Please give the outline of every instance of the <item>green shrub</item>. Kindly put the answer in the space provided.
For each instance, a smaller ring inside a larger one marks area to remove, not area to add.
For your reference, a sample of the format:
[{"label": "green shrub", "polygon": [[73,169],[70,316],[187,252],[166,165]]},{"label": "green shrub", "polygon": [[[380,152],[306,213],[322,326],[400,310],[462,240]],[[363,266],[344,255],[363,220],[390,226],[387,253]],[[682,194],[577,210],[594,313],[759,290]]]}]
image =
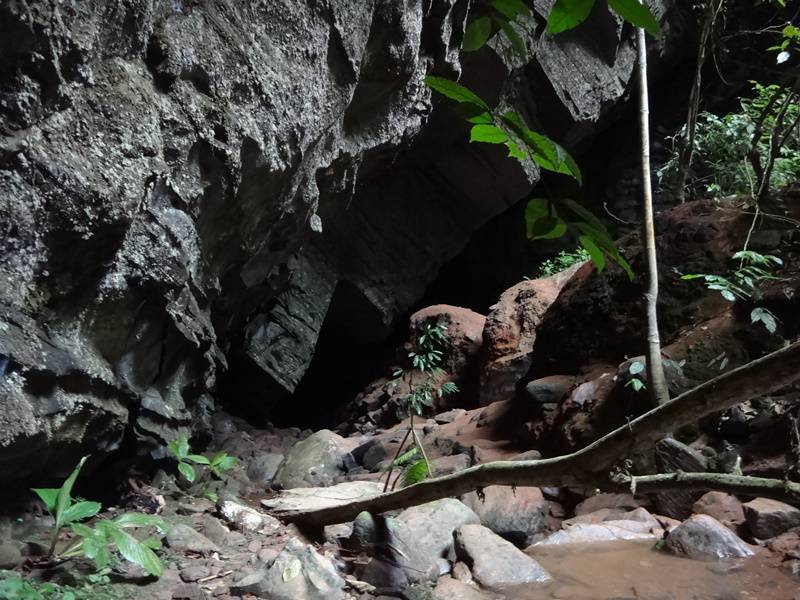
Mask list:
[{"label": "green shrub", "polygon": [[539,277],[548,277],[565,270],[576,264],[590,260],[590,253],[582,247],[578,247],[572,252],[561,251],[559,254],[552,258],[544,261],[540,266],[538,271]]}]

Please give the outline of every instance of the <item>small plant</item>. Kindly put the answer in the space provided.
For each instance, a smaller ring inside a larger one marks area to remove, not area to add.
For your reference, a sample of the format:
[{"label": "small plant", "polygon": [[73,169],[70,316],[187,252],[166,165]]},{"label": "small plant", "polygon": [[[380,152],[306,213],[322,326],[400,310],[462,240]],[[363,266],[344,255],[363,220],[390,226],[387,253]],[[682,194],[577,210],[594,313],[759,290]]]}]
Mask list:
[{"label": "small plant", "polygon": [[89,574],[80,585],[65,586],[49,582],[42,582],[25,579],[15,574],[4,575],[0,572],[0,597],[4,600],[120,600],[130,598],[130,593],[116,587],[112,588],[110,579],[104,571],[103,573]]},{"label": "small plant", "polygon": [[646,389],[646,383],[639,377],[645,370],[645,364],[640,361],[634,361],[629,365],[628,371],[631,377],[624,386],[632,388],[636,393]]},{"label": "small plant", "polygon": [[[446,325],[440,321],[434,324],[429,322],[417,341],[416,349],[408,353],[411,365],[411,369],[397,368],[393,373],[393,380],[387,384],[387,389],[396,388],[403,382],[407,384],[408,392],[400,397],[399,417],[410,416],[409,427],[388,470],[384,491],[389,488],[392,472],[397,467],[401,468],[404,475],[403,484],[410,485],[420,481],[432,473],[423,446],[414,429],[414,415],[422,415],[425,408],[433,408],[436,399],[459,391],[457,385],[452,382],[438,383],[445,372],[441,367],[448,339]],[[409,437],[413,445],[411,450],[401,454]],[[393,485],[397,483],[396,478]]]},{"label": "small plant", "polygon": [[[88,457],[82,458],[76,467],[60,488],[37,488],[33,490],[44,503],[47,510],[55,520],[48,556],[62,559],[84,556],[94,561],[96,568],[101,571],[110,564],[117,553],[125,559],[142,567],[151,575],[160,576],[163,570],[161,562],[153,550],[160,548],[160,542],[155,539],[138,540],[125,530],[137,527],[154,527],[162,533],[166,531],[166,522],[159,517],[140,513],[125,513],[112,520],[104,519],[97,522],[93,528],[80,522],[97,515],[101,507],[100,503],[73,498],[71,494],[76,480]],[[62,551],[56,552],[60,533],[65,526],[69,526],[77,538]]]},{"label": "small plant", "polygon": [[[706,274],[685,274],[681,276],[681,280],[689,280],[702,279],[707,289],[719,291],[723,298],[730,302],[753,299],[758,300],[761,296],[759,285],[766,281],[781,279],[773,274],[773,269],[783,265],[783,261],[778,257],[771,255],[763,255],[750,250],[743,250],[733,254],[732,259],[739,261],[739,267],[729,276]],[[777,317],[767,309],[762,307],[756,307],[751,312],[751,323],[763,323],[769,333],[775,333],[777,326]]]},{"label": "small plant", "polygon": [[578,263],[582,263],[591,259],[589,252],[582,247],[578,247],[572,252],[561,251],[553,258],[545,260],[539,267],[539,277],[548,277],[565,270]]},{"label": "small plant", "polygon": [[[190,483],[194,483],[197,477],[197,473],[193,464],[207,467],[215,477],[220,478],[236,464],[236,458],[228,455],[225,451],[218,453],[209,460],[206,456],[191,453],[189,442],[185,433],[167,446],[178,462],[178,469],[182,476]],[[205,497],[214,502],[218,501],[218,495],[212,491],[204,488],[202,492]]]}]

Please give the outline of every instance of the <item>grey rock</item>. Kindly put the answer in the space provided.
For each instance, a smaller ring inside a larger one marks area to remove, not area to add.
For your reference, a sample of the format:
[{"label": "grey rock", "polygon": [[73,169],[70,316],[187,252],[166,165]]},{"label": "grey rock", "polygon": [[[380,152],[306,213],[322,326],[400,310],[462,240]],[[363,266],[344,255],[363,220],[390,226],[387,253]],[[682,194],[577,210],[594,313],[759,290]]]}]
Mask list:
[{"label": "grey rock", "polygon": [[543,540],[536,543],[533,547],[561,546],[575,544],[585,544],[634,540],[649,540],[656,541],[661,536],[651,531],[652,525],[636,521],[610,521],[599,523],[576,523],[552,534]]},{"label": "grey rock", "polygon": [[343,600],[346,596],[344,591],[345,581],[336,571],[330,560],[316,552],[312,546],[303,544],[292,537],[269,566],[263,566],[253,573],[236,582],[230,588],[235,593],[250,593],[260,597],[276,600]]},{"label": "grey rock", "polygon": [[707,515],[700,514],[692,516],[670,532],[666,541],[666,548],[674,553],[698,559],[718,559],[742,558],[754,555],[753,550],[735,534],[715,519]]},{"label": "grey rock", "polygon": [[497,596],[482,591],[474,586],[459,580],[448,577],[441,577],[433,591],[434,598],[441,600],[496,600]]},{"label": "grey rock", "polygon": [[526,547],[532,544],[535,540],[546,528],[546,518],[548,511],[548,504],[538,487],[522,487],[514,489],[510,486],[490,486],[483,489],[482,498],[475,491],[462,496],[462,501],[478,515],[481,524],[519,547]]},{"label": "grey rock", "polygon": [[219,547],[206,537],[188,525],[179,523],[172,526],[166,536],[166,543],[172,549],[181,552],[189,552],[201,554],[206,554],[219,551]]},{"label": "grey rock", "polygon": [[307,487],[284,490],[274,497],[262,500],[260,504],[267,509],[277,513],[326,508],[377,495],[382,491],[384,485],[371,481],[360,481],[356,480],[340,483],[326,488],[311,488]]},{"label": "grey rock", "polygon": [[353,533],[349,542],[350,546],[360,551],[368,552],[375,557],[366,567],[360,578],[381,589],[397,591],[403,589],[409,584],[436,580],[440,573],[437,560],[448,557],[452,549],[454,531],[466,523],[479,523],[479,518],[467,507],[455,499],[443,499],[407,509],[394,518],[374,517],[367,513],[361,513],[354,522]]},{"label": "grey rock", "polygon": [[12,569],[19,565],[22,562],[23,558],[21,551],[14,543],[7,542],[5,543],[0,543],[0,569]]},{"label": "grey rock", "polygon": [[765,498],[756,498],[743,505],[747,524],[753,536],[760,539],[767,539],[777,536],[794,527],[800,526],[800,509],[779,501]]},{"label": "grey rock", "polygon": [[528,382],[525,387],[526,394],[531,401],[538,404],[556,404],[560,403],[570,389],[574,386],[575,376],[553,375]]},{"label": "grey rock", "polygon": [[[655,454],[656,464],[660,472],[664,473],[683,472],[705,472],[709,470],[706,457],[696,450],[672,438],[665,438],[657,442],[655,446]],[[702,496],[702,492],[681,490],[668,490],[654,495],[656,508],[659,513],[677,519],[683,519],[691,515],[694,503]]]},{"label": "grey rock", "polygon": [[490,588],[501,588],[506,586],[528,584],[539,584],[549,582],[552,578],[539,563],[507,541],[501,538],[482,525],[466,525],[457,530],[454,537],[456,555],[469,565],[475,579],[483,585]]},{"label": "grey rock", "polygon": [[344,438],[328,430],[320,430],[305,439],[295,444],[287,453],[285,459],[276,472],[273,482],[286,489],[304,487],[327,486],[333,484],[334,480],[345,472],[343,457],[351,450],[346,444]]},{"label": "grey rock", "polygon": [[281,454],[267,452],[259,454],[250,461],[247,467],[247,472],[248,476],[253,483],[260,486],[265,487],[273,480],[278,469],[285,457]]}]

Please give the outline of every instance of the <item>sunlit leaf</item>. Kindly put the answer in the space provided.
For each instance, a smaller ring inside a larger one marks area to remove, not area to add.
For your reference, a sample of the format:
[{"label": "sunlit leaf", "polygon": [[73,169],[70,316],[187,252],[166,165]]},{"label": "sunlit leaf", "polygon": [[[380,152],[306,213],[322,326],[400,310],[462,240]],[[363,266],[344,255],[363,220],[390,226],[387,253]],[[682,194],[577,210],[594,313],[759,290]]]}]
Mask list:
[{"label": "sunlit leaf", "polygon": [[44,503],[47,510],[50,514],[54,516],[59,490],[58,488],[35,488],[31,490],[36,493]]},{"label": "sunlit leaf", "polygon": [[470,142],[481,142],[495,144],[500,144],[505,143],[508,138],[507,134],[501,129],[493,125],[477,124],[472,127],[470,133]]},{"label": "sunlit leaf", "polygon": [[637,27],[641,27],[654,36],[660,35],[660,27],[655,17],[648,7],[638,0],[608,0],[608,6],[617,14],[625,20]]},{"label": "sunlit leaf", "polygon": [[101,504],[97,502],[82,501],[73,504],[65,510],[62,516],[62,524],[66,525],[75,522],[81,521],[95,516],[101,510]]},{"label": "sunlit leaf", "polygon": [[479,107],[486,111],[491,110],[487,103],[470,90],[454,81],[444,78],[430,75],[425,77],[425,83],[435,91],[451,99],[461,103],[466,102]]},{"label": "sunlit leaf", "polygon": [[548,16],[548,24],[547,28],[549,33],[556,34],[573,28],[585,21],[594,6],[595,0],[556,0],[556,1]]},{"label": "sunlit leaf", "polygon": [[110,535],[120,554],[127,560],[140,566],[151,575],[158,577],[163,573],[163,565],[152,549],[143,544],[124,530],[120,529],[111,529]]}]

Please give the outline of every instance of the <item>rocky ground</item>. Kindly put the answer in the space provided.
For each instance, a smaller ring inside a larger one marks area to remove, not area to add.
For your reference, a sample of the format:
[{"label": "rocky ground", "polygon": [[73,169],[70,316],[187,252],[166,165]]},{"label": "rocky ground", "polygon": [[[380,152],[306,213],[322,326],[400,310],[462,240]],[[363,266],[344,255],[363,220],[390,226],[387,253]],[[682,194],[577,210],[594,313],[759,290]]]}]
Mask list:
[{"label": "rocky ground", "polygon": [[[181,478],[171,460],[162,460],[153,477],[130,478],[114,507],[107,507],[101,518],[126,510],[161,514],[172,526],[164,537],[165,574],[158,580],[147,579],[141,569],[120,567],[111,574],[114,594],[170,600],[216,598],[313,599],[402,597],[449,600],[619,597],[620,578],[630,578],[625,598],[795,598],[800,574],[800,509],[774,500],[682,491],[663,492],[645,497],[583,489],[493,487],[378,517],[363,513],[354,521],[311,531],[283,524],[269,513],[283,508],[320,506],[379,492],[410,422],[398,419],[397,410],[403,390],[387,390],[387,377],[373,382],[349,405],[339,431],[259,428],[219,411],[213,418],[213,442],[205,455],[225,451],[238,461],[219,478],[204,474],[192,485]],[[414,426],[437,476],[493,460],[550,456],[580,447],[646,409],[645,395],[627,388],[638,334],[635,318],[625,314],[637,289],[613,271],[601,277],[587,263],[546,279],[522,282],[505,292],[487,316],[459,307],[435,305],[412,315],[408,342],[398,351],[404,355],[427,323],[442,321],[448,326],[445,378],[458,382],[462,392],[440,399],[431,418],[416,419]],[[746,312],[668,274],[671,265],[690,272],[719,272],[749,220],[735,201],[687,203],[661,216],[665,353],[671,389],[676,393],[784,343],[797,333],[796,239],[790,227],[756,230],[751,244],[762,252],[780,252],[789,266],[761,300],[781,319],[777,332],[769,336],[748,321]],[[636,468],[665,472],[742,470],[747,474],[797,478],[799,439],[797,425],[798,389],[790,388],[711,417],[658,443],[653,456],[635,458]],[[25,570],[29,577],[68,583],[90,566],[77,559],[56,566],[41,561],[51,517],[32,511],[3,518],[0,568]],[[635,238],[626,240],[625,251],[635,265],[638,251]],[[699,238],[708,250],[702,257],[694,253]]]}]

